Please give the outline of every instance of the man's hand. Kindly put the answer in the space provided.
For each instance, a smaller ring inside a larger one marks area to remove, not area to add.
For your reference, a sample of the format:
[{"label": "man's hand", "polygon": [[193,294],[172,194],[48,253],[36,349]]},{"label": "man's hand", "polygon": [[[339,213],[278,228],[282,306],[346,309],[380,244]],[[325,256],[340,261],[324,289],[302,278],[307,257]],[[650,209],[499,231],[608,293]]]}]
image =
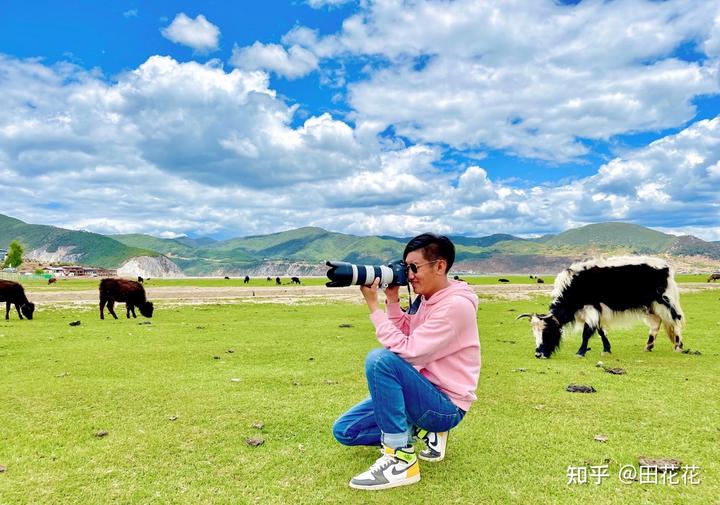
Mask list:
[{"label": "man's hand", "polygon": [[385,290],[386,299],[386,303],[399,303],[399,292],[400,286],[396,285],[390,285]]},{"label": "man's hand", "polygon": [[362,294],[366,302],[371,313],[379,309],[378,300],[378,289],[380,280],[377,277],[370,286],[361,285],[360,288]]}]

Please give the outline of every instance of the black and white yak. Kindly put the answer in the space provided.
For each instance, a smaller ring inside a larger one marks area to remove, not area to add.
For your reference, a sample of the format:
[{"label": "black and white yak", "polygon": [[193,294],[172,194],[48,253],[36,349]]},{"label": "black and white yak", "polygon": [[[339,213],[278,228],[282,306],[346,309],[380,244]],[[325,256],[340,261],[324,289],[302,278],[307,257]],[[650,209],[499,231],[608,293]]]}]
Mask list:
[{"label": "black and white yak", "polygon": [[536,343],[535,355],[539,358],[548,358],[558,349],[564,328],[570,323],[583,328],[582,342],[576,354],[582,358],[589,349],[587,343],[596,330],[602,339],[604,353],[611,353],[611,345],[603,328],[625,324],[643,317],[649,328],[649,337],[644,350],[652,351],[656,336],[662,324],[676,351],[680,352],[683,347],[681,332],[683,316],[679,301],[679,292],[669,265],[659,258],[637,257],[615,257],[588,261],[574,264],[557,276],[552,294],[553,299],[547,314],[522,314],[515,319],[526,317],[530,320]]}]

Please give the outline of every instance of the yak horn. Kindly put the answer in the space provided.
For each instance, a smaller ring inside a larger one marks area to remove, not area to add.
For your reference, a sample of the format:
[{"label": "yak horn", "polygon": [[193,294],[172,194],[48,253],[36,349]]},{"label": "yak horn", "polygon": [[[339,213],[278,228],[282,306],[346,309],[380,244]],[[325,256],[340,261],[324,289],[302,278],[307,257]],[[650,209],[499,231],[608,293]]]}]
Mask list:
[{"label": "yak horn", "polygon": [[516,321],[522,318],[526,317],[529,319],[531,318],[536,314],[525,313],[518,315],[515,319]]}]

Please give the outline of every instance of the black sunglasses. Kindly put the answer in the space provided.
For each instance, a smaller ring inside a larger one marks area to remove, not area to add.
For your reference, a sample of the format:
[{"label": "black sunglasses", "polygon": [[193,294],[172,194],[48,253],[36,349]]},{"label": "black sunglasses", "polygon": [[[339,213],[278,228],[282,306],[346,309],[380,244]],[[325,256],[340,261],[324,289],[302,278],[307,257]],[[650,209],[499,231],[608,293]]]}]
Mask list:
[{"label": "black sunglasses", "polygon": [[411,263],[407,264],[407,270],[413,272],[411,273],[416,274],[418,273],[419,267],[426,265],[435,263],[440,260],[435,260],[424,263],[418,265],[418,264]]}]

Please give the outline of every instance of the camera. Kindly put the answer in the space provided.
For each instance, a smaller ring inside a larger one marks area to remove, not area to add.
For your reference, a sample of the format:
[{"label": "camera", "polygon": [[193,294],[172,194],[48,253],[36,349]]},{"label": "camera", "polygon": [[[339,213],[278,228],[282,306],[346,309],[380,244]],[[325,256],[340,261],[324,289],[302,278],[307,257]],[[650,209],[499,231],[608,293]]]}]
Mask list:
[{"label": "camera", "polygon": [[354,285],[371,285],[377,277],[380,279],[380,286],[385,287],[393,285],[400,286],[408,285],[407,264],[402,260],[397,260],[385,265],[366,265],[362,266],[340,261],[327,261],[326,264],[329,268],[327,276],[331,281],[326,283],[326,287],[342,287]]}]

